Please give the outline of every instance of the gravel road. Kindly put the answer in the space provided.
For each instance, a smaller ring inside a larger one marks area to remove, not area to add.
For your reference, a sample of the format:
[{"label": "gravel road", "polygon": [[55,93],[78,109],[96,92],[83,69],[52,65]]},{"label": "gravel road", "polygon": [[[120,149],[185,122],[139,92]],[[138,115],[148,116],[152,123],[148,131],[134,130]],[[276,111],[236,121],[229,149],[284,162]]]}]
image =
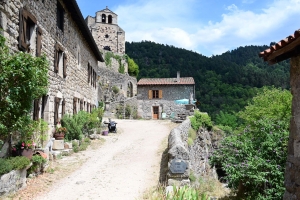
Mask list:
[{"label": "gravel road", "polygon": [[127,200],[141,199],[142,195],[145,190],[158,183],[160,167],[161,154],[165,147],[161,144],[167,137],[174,125],[170,121],[148,120],[116,120],[119,134],[110,133],[106,138],[105,144],[100,148],[86,152],[87,160],[80,168],[58,182],[54,184],[50,191],[45,194],[39,196],[35,199],[40,200],[57,199],[57,200],[78,199],[123,200]]}]

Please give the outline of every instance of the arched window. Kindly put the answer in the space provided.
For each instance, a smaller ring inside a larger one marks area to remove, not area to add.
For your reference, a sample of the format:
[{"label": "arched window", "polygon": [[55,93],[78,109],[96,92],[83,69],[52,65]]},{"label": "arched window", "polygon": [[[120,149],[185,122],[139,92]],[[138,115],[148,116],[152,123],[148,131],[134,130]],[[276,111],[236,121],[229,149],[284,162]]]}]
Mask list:
[{"label": "arched window", "polygon": [[106,15],[104,14],[102,14],[102,23],[106,23]]},{"label": "arched window", "polygon": [[112,16],[110,14],[108,17],[108,23],[111,24],[112,24]]}]

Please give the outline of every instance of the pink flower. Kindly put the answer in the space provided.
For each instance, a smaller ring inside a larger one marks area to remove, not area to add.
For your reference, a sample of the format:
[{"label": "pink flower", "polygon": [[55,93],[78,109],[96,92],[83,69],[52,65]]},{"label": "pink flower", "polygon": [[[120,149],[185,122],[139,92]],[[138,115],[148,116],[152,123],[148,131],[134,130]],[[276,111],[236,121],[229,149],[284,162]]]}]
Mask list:
[{"label": "pink flower", "polygon": [[25,145],[23,141],[22,144],[23,148]]}]

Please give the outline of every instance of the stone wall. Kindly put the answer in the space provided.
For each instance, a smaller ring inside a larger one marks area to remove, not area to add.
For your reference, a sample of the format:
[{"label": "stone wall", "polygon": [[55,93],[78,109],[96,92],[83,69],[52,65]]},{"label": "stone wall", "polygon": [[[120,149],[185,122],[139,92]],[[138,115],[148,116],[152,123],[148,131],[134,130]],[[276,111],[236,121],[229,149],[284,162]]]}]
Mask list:
[{"label": "stone wall", "polygon": [[[77,23],[71,16],[79,13],[70,13],[65,3],[67,1],[59,0],[64,10],[64,20],[63,31],[57,27],[57,1],[42,1],[20,0],[11,0],[0,3],[1,25],[4,30],[4,35],[11,50],[18,51],[19,25],[19,10],[24,7],[36,18],[37,22],[34,28],[32,36],[30,40],[30,54],[36,56],[36,41],[37,43],[36,30],[38,26],[42,31],[42,44],[41,53],[46,55],[49,65],[48,69],[49,83],[48,94],[43,114],[40,108],[40,117],[43,117],[49,124],[49,136],[54,130],[54,103],[55,97],[60,98],[58,118],[61,118],[62,112],[62,99],[65,99],[65,112],[73,114],[73,98],[76,97],[84,101],[86,111],[88,103],[95,105],[98,103],[97,88],[88,83],[88,62],[95,72],[98,72],[98,60],[96,55],[91,48],[91,44],[87,42],[86,37]],[[66,72],[67,76],[63,76],[62,70],[61,66],[58,73],[54,73],[55,48],[56,43],[62,47],[67,58]]]},{"label": "stone wall", "polygon": [[8,173],[1,176],[0,177],[0,197],[3,198],[8,195],[13,193],[24,187],[26,187],[26,181],[27,169],[23,169],[21,170],[14,170]]},{"label": "stone wall", "polygon": [[[169,169],[168,174],[167,172],[168,185],[171,186],[175,184],[178,185],[182,185],[189,184],[190,180],[189,181],[190,169],[190,156],[189,154],[187,142],[188,138],[188,131],[191,126],[191,123],[189,119],[187,119],[177,127],[171,130],[171,133],[169,134],[168,141],[168,155],[169,161],[168,165]],[[172,173],[170,169],[171,166],[173,161],[182,162],[186,163],[186,170],[182,173]]]},{"label": "stone wall", "polygon": [[[220,133],[215,132],[210,132],[203,128],[200,128],[197,133],[197,137],[192,146],[188,146],[188,132],[191,127],[191,123],[189,119],[187,119],[181,124],[172,130],[168,138],[168,149],[169,165],[168,163],[169,170],[167,174],[168,182],[168,186],[175,185],[184,185],[190,183],[189,177],[191,172],[196,177],[204,176],[208,176],[213,177],[217,179],[217,174],[215,169],[210,167],[209,162],[209,158],[214,150],[214,146],[215,147],[219,146],[219,142],[221,139]],[[184,173],[172,173],[170,167],[171,169],[172,162],[184,162],[188,165]]]},{"label": "stone wall", "polygon": [[[119,101],[124,100],[124,98],[136,96],[137,92],[137,88],[136,85],[137,81],[135,77],[132,77],[127,74],[121,74],[117,72],[111,70],[110,68],[106,67],[101,67],[100,66],[99,71],[100,76],[98,81],[99,83],[99,88],[98,92],[99,98],[100,101],[109,102]],[[116,87],[119,89],[119,93],[115,94],[112,89],[114,88],[112,87]]]}]

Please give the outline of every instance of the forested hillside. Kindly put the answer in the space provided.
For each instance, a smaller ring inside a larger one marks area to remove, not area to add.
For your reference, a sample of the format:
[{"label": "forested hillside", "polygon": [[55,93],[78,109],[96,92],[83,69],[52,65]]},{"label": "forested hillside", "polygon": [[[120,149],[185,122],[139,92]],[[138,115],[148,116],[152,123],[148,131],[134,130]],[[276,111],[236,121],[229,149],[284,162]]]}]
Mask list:
[{"label": "forested hillside", "polygon": [[276,87],[289,88],[289,61],[285,61],[271,66],[258,57],[258,53],[269,47],[267,46],[252,46],[240,47],[217,56],[213,56],[209,58],[198,53],[179,48],[173,46],[165,45],[147,41],[126,43],[126,52],[139,66],[140,70],[138,79],[148,77],[176,77],[176,72],[180,71],[182,77],[186,77],[190,76],[194,77],[196,84],[196,98],[200,103],[198,107],[203,112],[208,112],[214,119],[221,110],[225,113],[237,112],[244,108],[248,101],[257,93],[257,89],[263,86],[269,86],[273,85]]}]

